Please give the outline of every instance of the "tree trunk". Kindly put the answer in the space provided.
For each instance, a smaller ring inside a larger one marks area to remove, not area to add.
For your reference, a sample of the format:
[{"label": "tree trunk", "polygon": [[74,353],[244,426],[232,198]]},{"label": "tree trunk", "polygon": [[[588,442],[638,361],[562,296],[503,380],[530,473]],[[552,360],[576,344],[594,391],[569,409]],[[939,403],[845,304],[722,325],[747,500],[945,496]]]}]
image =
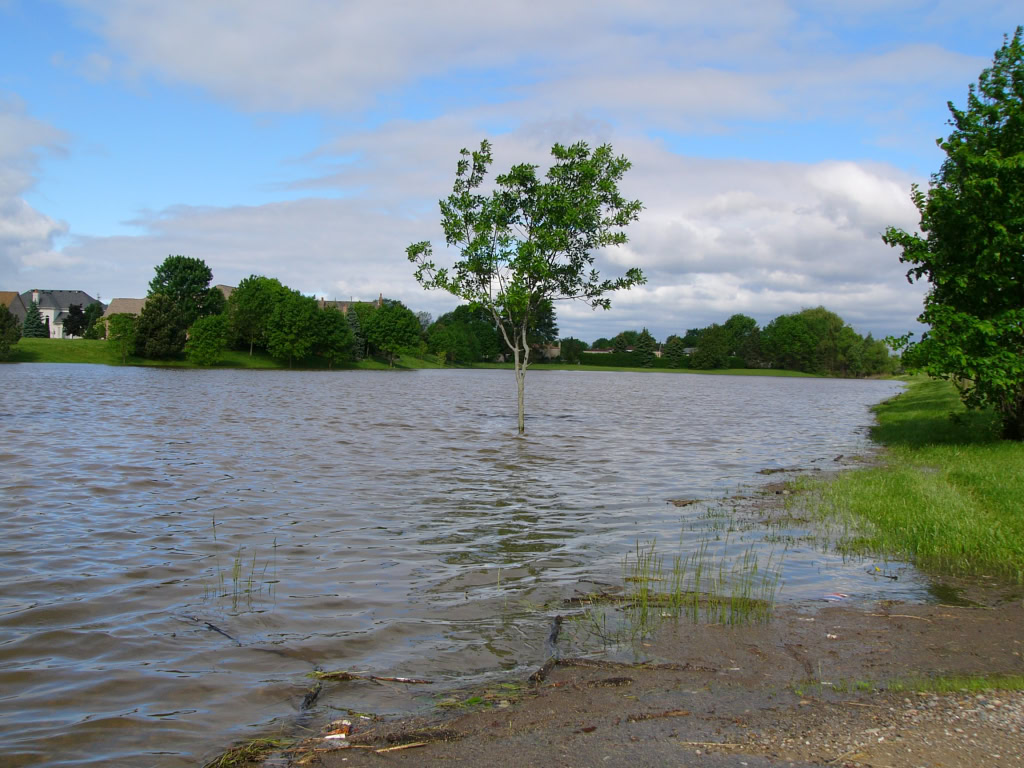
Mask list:
[{"label": "tree trunk", "polygon": [[517,382],[518,404],[518,431],[520,435],[525,435],[525,378],[529,355],[529,346],[527,342],[527,330],[524,322],[521,329],[522,357],[520,361],[519,339],[514,350],[515,372]]},{"label": "tree trunk", "polygon": [[1020,441],[1024,441],[1024,393],[1016,401],[1003,411],[1002,426],[1002,438],[1007,440]]}]

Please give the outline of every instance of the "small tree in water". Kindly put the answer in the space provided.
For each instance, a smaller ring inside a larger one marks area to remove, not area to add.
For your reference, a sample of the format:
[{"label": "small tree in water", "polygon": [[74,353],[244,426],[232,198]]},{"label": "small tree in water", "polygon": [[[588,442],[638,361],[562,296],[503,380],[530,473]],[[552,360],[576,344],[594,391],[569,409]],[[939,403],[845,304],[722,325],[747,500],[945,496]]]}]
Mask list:
[{"label": "small tree in water", "polygon": [[416,265],[416,278],[425,289],[442,289],[476,306],[484,307],[492,316],[513,357],[518,394],[518,433],[525,433],[525,377],[530,355],[530,322],[545,301],[576,299],[604,309],[610,308],[608,293],[647,282],[639,268],[633,268],[615,280],[602,280],[594,265],[594,250],[627,242],[623,228],[637,219],[643,204],[622,198],[617,186],[630,164],[627,158],[614,156],[610,145],[603,145],[592,151],[584,141],[566,147],[556,143],[550,152],[555,159],[544,180],[538,179],[535,165],[522,164],[495,178],[496,188],[487,195],[480,191],[492,160],[491,145],[485,139],[476,153],[462,149],[452,194],[440,204],[447,245],[459,247],[460,257],[451,269],[438,267],[432,260],[432,245],[425,241],[408,246],[408,259]]}]

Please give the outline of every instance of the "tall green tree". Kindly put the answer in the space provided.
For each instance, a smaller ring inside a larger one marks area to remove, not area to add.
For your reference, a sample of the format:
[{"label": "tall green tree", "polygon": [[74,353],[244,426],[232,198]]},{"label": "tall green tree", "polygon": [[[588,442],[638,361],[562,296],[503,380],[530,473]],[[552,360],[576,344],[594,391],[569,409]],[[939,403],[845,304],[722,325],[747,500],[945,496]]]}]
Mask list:
[{"label": "tall green tree", "polygon": [[730,335],[724,326],[717,324],[712,324],[700,334],[696,349],[693,354],[692,367],[703,370],[722,369],[726,368],[730,354],[730,346],[731,340]]},{"label": "tall green tree", "polygon": [[225,306],[225,298],[219,289],[211,288],[212,271],[202,259],[176,255],[171,255],[155,268],[155,275],[149,285],[149,295],[163,295],[172,301],[187,329],[198,317],[221,313]]},{"label": "tall green tree", "polygon": [[679,368],[683,367],[684,350],[685,348],[681,337],[672,333],[666,340],[663,346],[662,360],[663,359],[668,368]]},{"label": "tall green tree", "polygon": [[109,316],[105,321],[106,329],[106,335],[108,343],[122,359],[122,365],[126,363],[128,353],[135,348],[136,340],[137,317],[133,314],[127,313],[120,313]]},{"label": "tall green tree", "polygon": [[350,319],[356,341],[356,359],[362,359],[372,354],[371,343],[368,336],[368,328],[377,309],[376,302],[354,302],[349,305],[347,315]]},{"label": "tall green tree", "polygon": [[310,354],[317,340],[319,313],[321,311],[315,298],[305,296],[297,291],[292,290],[282,297],[274,306],[267,329],[268,351],[273,358],[280,360],[287,360],[290,369],[294,362],[303,360]]},{"label": "tall green tree", "polygon": [[352,359],[353,355],[354,341],[352,330],[344,314],[334,306],[329,306],[319,312],[317,320],[317,335],[314,347],[314,352],[327,361],[329,369],[335,364]]},{"label": "tall green tree", "polygon": [[656,353],[657,343],[645,326],[638,336],[634,351],[635,360],[634,365],[641,367],[654,367],[657,358]]},{"label": "tall green tree", "polygon": [[220,362],[228,345],[229,335],[229,327],[228,318],[222,314],[199,317],[188,330],[188,338],[185,345],[185,352],[188,360],[194,364],[202,366],[213,366]]},{"label": "tall green tree", "polygon": [[556,143],[551,150],[554,162],[542,180],[533,164],[519,164],[495,178],[494,188],[487,194],[482,189],[493,159],[490,142],[482,141],[478,151],[462,150],[452,194],[440,204],[447,245],[459,248],[460,257],[451,269],[435,265],[429,241],[410,245],[406,254],[416,266],[415,276],[424,288],[445,290],[462,299],[486,308],[492,315],[506,345],[512,352],[517,389],[519,434],[525,433],[525,378],[530,359],[530,320],[545,301],[577,299],[595,308],[610,308],[610,292],[646,282],[639,268],[628,269],[623,277],[602,280],[593,265],[597,250],[626,243],[625,226],[637,219],[643,204],[622,197],[617,186],[631,165],[625,157],[616,157],[608,144],[592,150],[584,141],[567,147]]},{"label": "tall green tree", "polygon": [[[457,307],[453,311],[440,316],[428,332],[428,343],[435,347],[443,346],[448,350],[452,361],[467,363],[486,361],[492,361],[503,352],[503,342],[491,316],[485,309],[464,304]],[[447,333],[441,333],[442,327]]]},{"label": "tall green tree", "polygon": [[350,305],[344,315],[349,325],[353,340],[352,347],[353,358],[357,361],[365,358],[367,344],[365,335],[362,329],[359,313]]},{"label": "tall green tree", "polygon": [[587,343],[578,339],[571,337],[567,337],[560,340],[559,344],[560,348],[560,357],[563,362],[571,364],[577,364],[581,362],[582,353],[588,348]]},{"label": "tall green tree", "polygon": [[70,304],[66,316],[64,319],[63,328],[64,336],[79,337],[83,336],[87,325],[87,320],[81,304]]},{"label": "tall green tree", "polygon": [[247,346],[251,357],[255,347],[266,349],[267,343],[267,328],[276,303],[284,298],[288,291],[277,279],[254,275],[242,279],[232,293],[227,302],[227,312],[231,334],[239,346]]},{"label": "tall green tree", "polygon": [[742,314],[734,314],[724,323],[724,327],[729,336],[730,355],[742,358],[748,367],[756,365],[760,359],[760,331],[755,319]]},{"label": "tall green tree", "polygon": [[911,281],[926,279],[930,285],[919,320],[930,327],[915,344],[908,337],[899,340],[906,348],[904,362],[934,377],[956,381],[965,404],[971,408],[994,407],[1001,419],[1004,438],[1024,441],[1024,48],[1020,26],[995,54],[993,64],[969,88],[965,110],[949,103],[951,134],[937,143],[947,157],[932,178],[927,193],[915,186],[911,196],[920,213],[920,234],[889,227],[882,240],[902,250],[900,261],[911,265],[906,277]]},{"label": "tall green tree", "polygon": [[617,334],[613,341],[612,346],[614,351],[620,353],[627,352],[630,347],[635,347],[639,339],[640,333],[635,330],[625,330]]},{"label": "tall green tree", "polygon": [[22,336],[25,338],[49,338],[48,326],[44,323],[43,318],[37,303],[32,301],[27,308],[26,317],[22,327]]},{"label": "tall green tree", "polygon": [[7,360],[9,356],[12,346],[16,344],[21,337],[21,325],[17,318],[6,306],[0,305],[0,360]]},{"label": "tall green tree", "polygon": [[421,325],[415,314],[399,301],[385,301],[383,305],[371,315],[366,331],[368,340],[388,358],[389,366],[393,366],[395,357],[403,350],[413,349],[419,344]]},{"label": "tall green tree", "polygon": [[103,337],[100,334],[105,330],[104,324],[99,321],[104,312],[103,306],[98,302],[92,302],[85,308],[84,312],[86,324],[82,336],[88,339],[99,339]]},{"label": "tall green tree", "polygon": [[187,325],[183,319],[178,305],[169,297],[159,294],[148,297],[136,322],[135,331],[135,352],[138,356],[153,359],[169,359],[180,355],[185,349]]}]

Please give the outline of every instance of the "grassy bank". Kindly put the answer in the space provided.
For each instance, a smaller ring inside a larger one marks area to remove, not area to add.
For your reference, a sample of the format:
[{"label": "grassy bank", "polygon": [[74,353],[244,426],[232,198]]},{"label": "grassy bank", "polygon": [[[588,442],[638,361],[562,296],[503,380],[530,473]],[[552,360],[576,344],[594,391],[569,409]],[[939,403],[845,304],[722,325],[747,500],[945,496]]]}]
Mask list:
[{"label": "grassy bank", "polygon": [[[106,341],[82,339],[21,339],[11,350],[9,363],[79,363],[113,365],[121,365],[121,358]],[[735,369],[704,371],[681,369],[639,368],[542,363],[530,367],[535,371],[551,371],[555,370],[684,373],[797,377],[805,377],[813,375],[793,371],[766,369]],[[258,369],[288,369],[288,364],[277,361],[262,351],[251,356],[245,351],[227,350],[217,368]],[[428,369],[444,367],[434,355],[417,356],[406,354],[395,360],[394,369]],[[189,368],[198,367],[184,359],[154,360],[128,355],[127,365]],[[334,366],[336,370],[368,369],[386,369],[390,367],[384,359],[366,359],[355,363]],[[328,368],[320,359],[312,359],[293,366],[300,370],[319,370]],[[461,367],[485,369],[512,369],[512,363],[480,363]]]},{"label": "grassy bank", "polygon": [[998,439],[998,426],[990,414],[965,412],[954,387],[947,382],[913,380],[906,392],[876,408],[879,423],[871,437],[886,447],[882,466],[846,473],[832,481],[813,485],[813,497],[824,514],[841,517],[853,532],[841,546],[853,553],[890,555],[910,560],[926,571],[967,576],[987,575],[1024,584],[1024,445]]},{"label": "grassy bank", "polygon": [[[120,356],[107,341],[82,339],[22,339],[10,349],[9,363],[70,363],[122,365]],[[288,365],[273,358],[264,352],[258,351],[250,356],[247,351],[225,350],[222,361],[213,368],[256,369],[288,369]],[[140,366],[198,368],[185,359],[154,360],[128,355],[127,366]],[[395,368],[436,368],[440,366],[437,360],[403,356],[395,364]],[[335,366],[335,370],[368,369],[389,369],[387,361],[375,359],[368,359],[355,363]],[[314,358],[294,365],[294,369],[309,370],[327,370],[327,365],[322,360]]]}]

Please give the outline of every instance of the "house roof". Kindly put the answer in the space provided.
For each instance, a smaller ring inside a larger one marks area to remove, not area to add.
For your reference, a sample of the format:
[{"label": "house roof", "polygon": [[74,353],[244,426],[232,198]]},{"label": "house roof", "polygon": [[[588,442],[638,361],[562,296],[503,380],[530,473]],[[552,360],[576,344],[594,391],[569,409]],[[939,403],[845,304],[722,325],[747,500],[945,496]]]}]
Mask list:
[{"label": "house roof", "polygon": [[83,311],[88,305],[99,302],[88,294],[80,290],[42,289],[35,289],[24,292],[19,296],[26,307],[32,302],[34,292],[39,294],[38,304],[39,308],[53,309],[61,311],[66,311],[73,304],[81,305]]},{"label": "house roof", "polygon": [[13,291],[0,291],[0,306],[6,307],[19,321],[23,322],[27,312],[27,308],[18,293]]},{"label": "house roof", "polygon": [[145,298],[141,299],[131,298],[114,298],[107,307],[102,317],[108,317],[115,314],[132,314],[137,315],[141,314],[142,309],[146,302]]}]

